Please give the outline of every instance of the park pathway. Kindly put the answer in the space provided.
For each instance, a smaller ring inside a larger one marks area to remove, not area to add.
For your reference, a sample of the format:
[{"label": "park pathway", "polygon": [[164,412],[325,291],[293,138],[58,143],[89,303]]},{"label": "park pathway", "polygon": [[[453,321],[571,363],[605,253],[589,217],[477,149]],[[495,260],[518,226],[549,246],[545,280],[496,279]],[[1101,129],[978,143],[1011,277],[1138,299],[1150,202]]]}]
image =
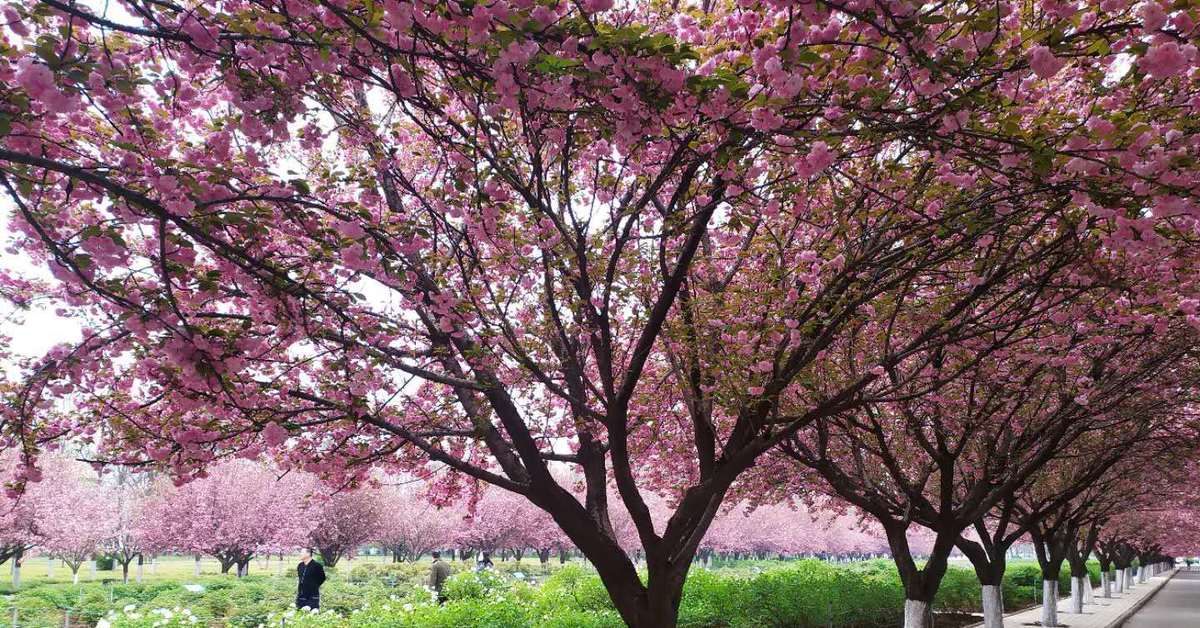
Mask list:
[{"label": "park pathway", "polygon": [[1160,592],[1124,624],[1124,628],[1200,627],[1200,571],[1180,570]]},{"label": "park pathway", "polygon": [[[1122,619],[1127,618],[1131,610],[1156,593],[1171,579],[1172,570],[1150,577],[1144,584],[1136,584],[1133,589],[1120,594],[1114,592],[1112,598],[1101,598],[1099,587],[1095,591],[1095,604],[1085,604],[1083,614],[1069,613],[1070,597],[1060,599],[1058,606],[1058,623],[1068,628],[1118,628]],[[1130,628],[1200,628],[1200,606],[1193,605],[1191,620],[1142,623],[1130,622],[1124,625]],[[1004,628],[1026,628],[1037,625],[1041,617],[1041,607],[1038,606],[1005,616]],[[1192,595],[1200,593],[1200,572],[1195,572],[1196,579],[1189,582],[1197,587],[1190,590]],[[1192,603],[1196,604],[1200,599],[1191,596]],[[1181,577],[1189,572],[1179,572]]]}]

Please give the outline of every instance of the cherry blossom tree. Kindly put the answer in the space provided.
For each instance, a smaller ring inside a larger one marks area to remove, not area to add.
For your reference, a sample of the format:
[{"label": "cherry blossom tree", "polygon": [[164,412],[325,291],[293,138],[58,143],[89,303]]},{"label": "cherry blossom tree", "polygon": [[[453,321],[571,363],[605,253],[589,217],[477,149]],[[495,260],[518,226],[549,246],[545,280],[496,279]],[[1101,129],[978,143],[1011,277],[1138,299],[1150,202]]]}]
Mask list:
[{"label": "cherry blossom tree", "polygon": [[429,499],[411,487],[392,487],[384,489],[387,507],[376,539],[392,553],[394,562],[417,560],[423,555],[435,549],[453,546],[458,531],[463,525],[462,514],[456,506],[437,507],[430,503]]},{"label": "cherry blossom tree", "polygon": [[246,461],[234,461],[216,465],[202,477],[191,482],[162,492],[147,505],[145,517],[154,522],[160,538],[174,550],[214,556],[220,562],[222,574],[235,567],[238,577],[246,575],[251,559],[260,552],[273,553],[305,546],[312,528],[312,521],[306,509],[309,501],[308,482],[297,476],[289,475],[279,478],[271,469]]},{"label": "cherry blossom tree", "polygon": [[38,545],[51,555],[59,558],[71,569],[73,582],[78,583],[80,567],[88,560],[102,551],[114,528],[114,517],[108,501],[109,495],[99,484],[94,476],[88,477],[85,471],[75,468],[59,468],[38,486],[38,490],[45,491],[43,515],[39,517],[38,528],[43,538]]},{"label": "cherry blossom tree", "polygon": [[125,467],[115,469],[106,487],[107,498],[106,505],[115,511],[109,519],[113,524],[104,547],[122,567],[122,582],[128,582],[130,564],[137,559],[137,580],[141,582],[145,554],[155,549],[156,528],[157,522],[147,519],[143,511],[152,487],[152,478],[146,474],[138,474]]},{"label": "cherry blossom tree", "polygon": [[[567,3],[248,2],[123,4],[125,13],[45,0],[12,7],[4,19],[15,43],[0,59],[0,185],[14,204],[15,249],[55,274],[51,285],[6,282],[0,292],[63,302],[84,324],[83,339],[27,364],[3,407],[4,444],[32,457],[48,441],[71,438],[97,445],[102,461],[158,465],[187,480],[222,456],[267,454],[336,482],[366,478],[373,464],[416,473],[433,461],[454,472],[448,494],[476,480],[513,492],[546,512],[596,567],[624,621],[635,627],[673,625],[691,559],[727,493],[767,452],[816,422],[853,412],[920,377],[937,349],[996,330],[996,315],[1037,312],[1046,282],[1133,289],[1133,303],[1200,325],[1191,258],[1176,253],[1194,226],[1194,20],[1186,10],[1138,10],[1121,0],[1040,5],[959,3],[922,6],[890,0],[822,3]],[[645,584],[623,551],[609,509],[609,477],[648,563]],[[1128,260],[1140,275],[1169,275],[1174,286],[1149,303],[1124,274],[1107,274],[1112,259]],[[556,462],[574,466],[585,481],[579,496],[550,472]],[[657,527],[648,504],[653,491],[673,492],[666,518]],[[72,396],[71,413],[50,411],[63,396]]]},{"label": "cherry blossom tree", "polygon": [[[38,523],[43,511],[40,501],[43,491],[13,492],[5,493],[0,499],[0,566],[11,560],[12,584],[14,588],[20,587],[20,570],[24,555],[38,544],[40,537]],[[13,456],[0,456],[0,461],[7,464],[12,464],[16,462]],[[40,477],[35,474],[34,479],[40,481]]]},{"label": "cherry blossom tree", "polygon": [[369,487],[336,492],[332,495],[323,497],[319,494],[303,514],[313,525],[308,537],[308,544],[319,552],[324,565],[331,568],[336,566],[342,557],[352,557],[358,547],[381,536],[380,530],[385,521],[386,505],[380,492]]}]

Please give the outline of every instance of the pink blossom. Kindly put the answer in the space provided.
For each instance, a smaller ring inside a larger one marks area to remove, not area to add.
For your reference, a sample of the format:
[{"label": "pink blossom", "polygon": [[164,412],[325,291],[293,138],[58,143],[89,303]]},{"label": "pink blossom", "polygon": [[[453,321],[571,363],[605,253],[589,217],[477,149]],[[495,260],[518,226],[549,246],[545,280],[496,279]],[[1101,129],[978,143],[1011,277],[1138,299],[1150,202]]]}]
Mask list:
[{"label": "pink blossom", "polygon": [[1138,59],[1138,65],[1151,76],[1155,78],[1165,78],[1179,74],[1185,71],[1188,66],[1188,60],[1180,46],[1174,42],[1165,42],[1149,49],[1143,56]]},{"label": "pink blossom", "polygon": [[1063,59],[1056,57],[1047,46],[1039,45],[1031,48],[1028,57],[1029,63],[1036,75],[1043,79],[1047,79],[1052,77],[1058,73],[1067,62]]},{"label": "pink blossom", "polygon": [[1157,31],[1165,26],[1167,19],[1167,15],[1161,4],[1155,1],[1149,1],[1142,4],[1138,7],[1137,12],[1138,16],[1142,21],[1143,28],[1148,31]]},{"label": "pink blossom", "polygon": [[268,446],[273,447],[277,447],[286,441],[289,436],[289,432],[278,423],[274,422],[270,422],[261,432]]}]

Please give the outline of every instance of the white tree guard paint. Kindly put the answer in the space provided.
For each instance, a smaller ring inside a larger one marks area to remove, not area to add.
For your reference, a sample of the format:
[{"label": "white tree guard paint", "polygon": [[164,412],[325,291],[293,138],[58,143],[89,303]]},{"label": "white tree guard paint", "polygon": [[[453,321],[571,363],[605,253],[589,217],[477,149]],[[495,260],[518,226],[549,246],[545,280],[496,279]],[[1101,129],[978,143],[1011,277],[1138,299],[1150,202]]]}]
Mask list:
[{"label": "white tree guard paint", "polygon": [[1112,592],[1112,580],[1109,571],[1101,572],[1101,597],[1106,598],[1111,598]]},{"label": "white tree guard paint", "polygon": [[1144,566],[1140,566],[1138,570],[1138,579],[1139,583],[1143,583],[1147,582],[1147,575],[1148,568]]},{"label": "white tree guard paint", "polygon": [[50,580],[54,578],[54,557],[47,557],[47,576]]},{"label": "white tree guard paint", "polygon": [[1041,619],[1041,625],[1045,627],[1058,626],[1057,613],[1058,590],[1057,581],[1049,580],[1043,580],[1043,599]]},{"label": "white tree guard paint", "polygon": [[1081,579],[1083,584],[1083,604],[1088,605],[1095,604],[1094,591],[1090,580],[1090,576],[1085,576]]},{"label": "white tree guard paint", "polygon": [[905,599],[903,628],[931,628],[931,616],[928,602],[909,599]]},{"label": "white tree guard paint", "polygon": [[21,568],[19,562],[13,558],[11,568],[11,578],[12,588],[15,589],[19,588],[21,583]]},{"label": "white tree guard paint", "polygon": [[1003,628],[1003,618],[1004,610],[1002,594],[1002,588],[997,585],[983,585],[982,590],[982,600],[984,621],[983,628]]},{"label": "white tree guard paint", "polygon": [[194,560],[194,576],[199,578],[201,569],[200,557],[195,555]]},{"label": "white tree guard paint", "polygon": [[1071,595],[1070,612],[1076,614],[1081,614],[1083,611],[1083,592],[1084,586],[1082,578],[1071,576]]}]

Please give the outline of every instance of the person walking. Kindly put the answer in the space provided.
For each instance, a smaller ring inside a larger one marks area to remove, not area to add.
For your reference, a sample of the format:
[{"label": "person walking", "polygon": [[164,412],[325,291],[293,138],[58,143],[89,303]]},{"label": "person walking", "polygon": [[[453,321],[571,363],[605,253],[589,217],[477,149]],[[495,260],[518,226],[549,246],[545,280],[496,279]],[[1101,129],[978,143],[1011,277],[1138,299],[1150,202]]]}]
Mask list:
[{"label": "person walking", "polygon": [[443,587],[451,572],[450,566],[440,559],[440,551],[433,551],[432,554],[433,561],[431,567],[429,581],[429,586],[436,594],[439,605],[444,603],[448,600],[443,593]]},{"label": "person walking", "polygon": [[296,602],[296,608],[302,608],[307,607],[313,609],[320,609],[320,599],[319,588],[326,578],[323,566],[319,563],[313,560],[310,551],[304,550],[301,555],[301,561],[297,567],[298,583]]}]

